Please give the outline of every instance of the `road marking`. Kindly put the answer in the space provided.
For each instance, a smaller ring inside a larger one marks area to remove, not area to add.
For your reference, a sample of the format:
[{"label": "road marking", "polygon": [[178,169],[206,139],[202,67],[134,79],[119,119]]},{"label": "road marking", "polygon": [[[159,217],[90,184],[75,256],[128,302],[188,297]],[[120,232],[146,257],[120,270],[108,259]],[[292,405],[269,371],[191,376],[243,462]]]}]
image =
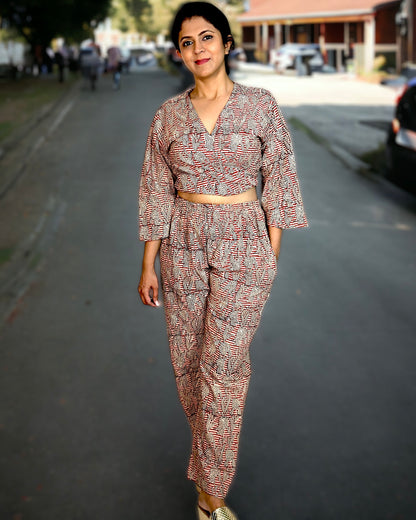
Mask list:
[{"label": "road marking", "polygon": [[364,228],[364,227],[371,228],[375,228],[393,230],[408,231],[412,231],[412,227],[408,225],[403,223],[389,224],[384,223],[366,222],[358,221],[354,221],[349,224],[353,227],[357,227]]},{"label": "road marking", "polygon": [[49,136],[56,130],[59,125],[63,120],[72,107],[74,103],[74,101],[70,101],[62,110],[58,115],[54,122],[52,124],[48,132],[48,136]]},{"label": "road marking", "polygon": [[[410,225],[400,222],[392,224],[376,222],[358,221],[353,221],[348,223],[349,227],[362,228],[372,228],[389,230],[406,231],[414,231],[414,227]],[[316,226],[323,227],[328,227],[336,224],[340,225],[344,223],[337,220],[336,223],[333,221],[314,219],[309,219],[309,224],[311,228]]]},{"label": "road marking", "polygon": [[33,147],[30,151],[28,155],[30,157],[38,150],[39,150],[45,141],[45,137],[44,136],[40,136],[35,143]]}]

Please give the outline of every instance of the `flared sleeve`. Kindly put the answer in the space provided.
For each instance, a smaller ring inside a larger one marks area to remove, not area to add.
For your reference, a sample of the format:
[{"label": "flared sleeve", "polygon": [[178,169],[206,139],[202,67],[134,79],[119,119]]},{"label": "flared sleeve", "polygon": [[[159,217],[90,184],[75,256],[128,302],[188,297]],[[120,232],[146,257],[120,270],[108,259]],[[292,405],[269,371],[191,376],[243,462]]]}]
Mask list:
[{"label": "flared sleeve", "polygon": [[269,99],[262,101],[267,103],[267,108],[264,115],[264,131],[262,141],[262,165],[261,170],[263,182],[262,201],[262,206],[266,216],[267,225],[284,229],[306,227],[308,224],[306,218],[297,175],[294,151],[290,134],[280,109],[274,97],[268,92],[266,96]]},{"label": "flared sleeve", "polygon": [[168,163],[166,139],[163,139],[163,122],[160,109],[156,114],[151,125],[147,141],[141,175],[138,199],[139,207],[139,239],[145,241],[161,239],[169,236],[172,211],[176,194],[173,176]]}]

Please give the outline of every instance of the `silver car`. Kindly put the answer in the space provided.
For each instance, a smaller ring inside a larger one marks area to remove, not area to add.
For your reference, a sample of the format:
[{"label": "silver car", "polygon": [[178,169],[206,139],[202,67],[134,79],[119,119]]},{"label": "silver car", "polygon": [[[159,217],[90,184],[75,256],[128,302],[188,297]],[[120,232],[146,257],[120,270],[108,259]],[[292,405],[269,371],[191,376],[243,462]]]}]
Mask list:
[{"label": "silver car", "polygon": [[288,43],[278,48],[273,54],[271,58],[272,63],[278,73],[282,73],[287,69],[296,69],[300,75],[310,75],[312,72],[321,71],[324,65],[324,61],[319,44],[310,44]]}]

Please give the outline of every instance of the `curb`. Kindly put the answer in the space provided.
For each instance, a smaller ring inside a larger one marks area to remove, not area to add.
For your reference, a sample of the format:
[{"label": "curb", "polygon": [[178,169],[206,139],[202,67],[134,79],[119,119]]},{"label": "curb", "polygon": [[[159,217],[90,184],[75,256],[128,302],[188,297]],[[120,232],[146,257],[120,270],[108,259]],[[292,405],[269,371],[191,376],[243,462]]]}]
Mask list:
[{"label": "curb", "polygon": [[350,169],[359,172],[365,172],[370,169],[370,165],[358,158],[351,152],[344,148],[336,144],[331,143],[326,137],[318,132],[303,119],[302,121],[295,117],[288,117],[288,123],[290,124],[296,129],[304,132],[311,139],[319,145],[324,147],[326,149],[333,155],[339,159],[342,163]]},{"label": "curb", "polygon": [[346,166],[355,171],[365,171],[370,169],[370,165],[358,158],[354,155],[345,149],[344,149],[337,145],[327,143],[326,148],[335,156]]},{"label": "curb", "polygon": [[[43,107],[13,136],[5,140],[0,148],[0,165],[3,174],[0,178],[0,201],[16,183],[23,173],[28,162],[33,155],[42,145],[45,140],[45,136],[33,136],[32,139],[30,134],[42,123],[56,111],[58,107],[68,99],[73,101],[81,83],[81,78],[74,83],[72,87],[53,102]],[[56,124],[54,123],[47,133],[48,137],[56,128],[63,118]],[[17,151],[20,145],[26,149],[20,151],[20,155]],[[26,147],[23,145],[26,138],[29,142]],[[13,153],[17,153],[19,157],[12,157]]]}]

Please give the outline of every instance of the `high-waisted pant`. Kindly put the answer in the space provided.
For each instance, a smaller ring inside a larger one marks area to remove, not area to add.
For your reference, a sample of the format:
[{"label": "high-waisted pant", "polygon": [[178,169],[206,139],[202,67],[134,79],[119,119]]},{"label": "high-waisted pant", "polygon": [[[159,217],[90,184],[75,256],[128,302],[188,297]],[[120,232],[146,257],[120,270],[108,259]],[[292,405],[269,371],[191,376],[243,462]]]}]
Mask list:
[{"label": "high-waisted pant", "polygon": [[257,328],[276,273],[276,259],[269,240],[263,211],[258,201],[230,204],[207,204],[195,203],[176,198],[169,237],[162,240],[160,253],[162,285],[171,357],[180,400],[191,427],[192,435],[192,450],[188,470],[188,478],[194,481],[207,493],[225,499],[235,472],[242,417],[251,372],[249,352],[250,343]]}]

